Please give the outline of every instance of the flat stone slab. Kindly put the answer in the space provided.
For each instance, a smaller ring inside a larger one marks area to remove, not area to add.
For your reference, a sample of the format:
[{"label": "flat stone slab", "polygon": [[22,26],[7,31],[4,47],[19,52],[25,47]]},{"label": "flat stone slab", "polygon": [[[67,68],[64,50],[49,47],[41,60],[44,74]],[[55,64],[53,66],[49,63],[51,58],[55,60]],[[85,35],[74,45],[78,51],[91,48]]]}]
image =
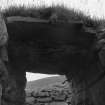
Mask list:
[{"label": "flat stone slab", "polygon": [[53,102],[48,105],[69,105],[65,102]]},{"label": "flat stone slab", "polygon": [[52,101],[53,100],[49,97],[45,98],[37,98],[37,102],[43,103],[47,103]]},{"label": "flat stone slab", "polygon": [[26,97],[26,103],[34,103],[35,99],[34,97]]}]

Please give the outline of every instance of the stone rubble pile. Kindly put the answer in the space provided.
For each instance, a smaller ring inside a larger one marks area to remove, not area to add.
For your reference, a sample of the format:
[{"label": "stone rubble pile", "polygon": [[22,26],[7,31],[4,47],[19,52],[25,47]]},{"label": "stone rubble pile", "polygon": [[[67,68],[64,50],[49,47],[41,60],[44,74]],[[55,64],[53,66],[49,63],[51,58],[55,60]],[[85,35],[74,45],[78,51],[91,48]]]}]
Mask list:
[{"label": "stone rubble pile", "polygon": [[37,90],[31,91],[33,92],[26,91],[26,105],[70,105],[71,99],[71,93],[70,88],[66,87],[68,86],[60,85],[58,82],[58,85],[56,84],[51,85],[47,87],[45,87],[36,91]]}]

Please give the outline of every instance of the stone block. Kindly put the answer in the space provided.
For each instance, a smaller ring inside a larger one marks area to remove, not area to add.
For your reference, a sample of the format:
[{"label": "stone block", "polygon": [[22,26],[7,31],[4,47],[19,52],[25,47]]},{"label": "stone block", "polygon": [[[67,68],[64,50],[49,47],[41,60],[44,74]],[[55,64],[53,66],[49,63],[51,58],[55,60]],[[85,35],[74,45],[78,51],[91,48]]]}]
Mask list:
[{"label": "stone block", "polygon": [[37,98],[37,102],[42,103],[48,103],[52,101],[53,100],[49,97],[45,97],[47,98]]},{"label": "stone block", "polygon": [[2,85],[0,83],[0,105],[1,105],[1,101],[2,93]]},{"label": "stone block", "polygon": [[54,101],[65,101],[65,95],[59,95],[61,96],[57,95],[59,96],[53,97]]},{"label": "stone block", "polygon": [[40,97],[48,97],[49,95],[49,93],[47,92],[42,92],[40,91],[39,93]]},{"label": "stone block", "polygon": [[36,98],[39,97],[39,93],[35,91],[34,90],[31,94],[32,96]]},{"label": "stone block", "polygon": [[26,103],[33,104],[35,102],[35,98],[33,97],[26,97]]},{"label": "stone block", "polygon": [[31,92],[26,91],[26,97],[31,97],[32,96]]},{"label": "stone block", "polygon": [[53,102],[48,105],[69,105],[65,102]]}]

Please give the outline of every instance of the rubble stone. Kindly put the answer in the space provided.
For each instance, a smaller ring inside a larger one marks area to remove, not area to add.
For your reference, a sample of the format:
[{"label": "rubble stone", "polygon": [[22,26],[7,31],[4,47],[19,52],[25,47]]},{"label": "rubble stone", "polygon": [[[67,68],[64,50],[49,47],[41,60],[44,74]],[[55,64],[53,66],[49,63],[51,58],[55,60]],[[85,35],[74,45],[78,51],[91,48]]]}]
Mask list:
[{"label": "rubble stone", "polygon": [[49,104],[51,105],[69,105],[65,102],[53,102],[51,103]]},{"label": "rubble stone", "polygon": [[41,98],[42,97],[38,98],[37,97],[37,102],[42,103],[48,103],[52,101],[53,100],[49,97]]},{"label": "rubble stone", "polygon": [[26,103],[34,103],[35,99],[34,97],[26,97]]},{"label": "rubble stone", "polygon": [[49,88],[49,86],[43,88],[38,91],[35,90],[31,92],[32,91],[26,91],[26,95],[27,93],[26,97],[26,101],[27,105],[68,105],[69,102],[70,104],[71,98],[71,94],[69,90],[69,87],[65,89],[65,87],[63,86],[56,86],[60,88],[59,89],[57,88],[52,88],[56,85],[54,84],[51,85],[53,86]]}]

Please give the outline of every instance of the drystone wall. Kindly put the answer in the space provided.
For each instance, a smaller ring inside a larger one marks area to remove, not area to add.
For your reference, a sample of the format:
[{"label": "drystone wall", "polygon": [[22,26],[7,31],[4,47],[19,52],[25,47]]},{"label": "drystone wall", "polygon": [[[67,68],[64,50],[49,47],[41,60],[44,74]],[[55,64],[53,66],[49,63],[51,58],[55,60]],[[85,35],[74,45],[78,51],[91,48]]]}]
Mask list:
[{"label": "drystone wall", "polygon": [[66,85],[68,84],[64,85],[66,84],[57,83],[50,85],[50,86],[38,89],[31,91],[27,90],[26,93],[26,105],[70,105],[71,103],[71,99],[72,95],[70,89],[68,88],[70,87]]}]

